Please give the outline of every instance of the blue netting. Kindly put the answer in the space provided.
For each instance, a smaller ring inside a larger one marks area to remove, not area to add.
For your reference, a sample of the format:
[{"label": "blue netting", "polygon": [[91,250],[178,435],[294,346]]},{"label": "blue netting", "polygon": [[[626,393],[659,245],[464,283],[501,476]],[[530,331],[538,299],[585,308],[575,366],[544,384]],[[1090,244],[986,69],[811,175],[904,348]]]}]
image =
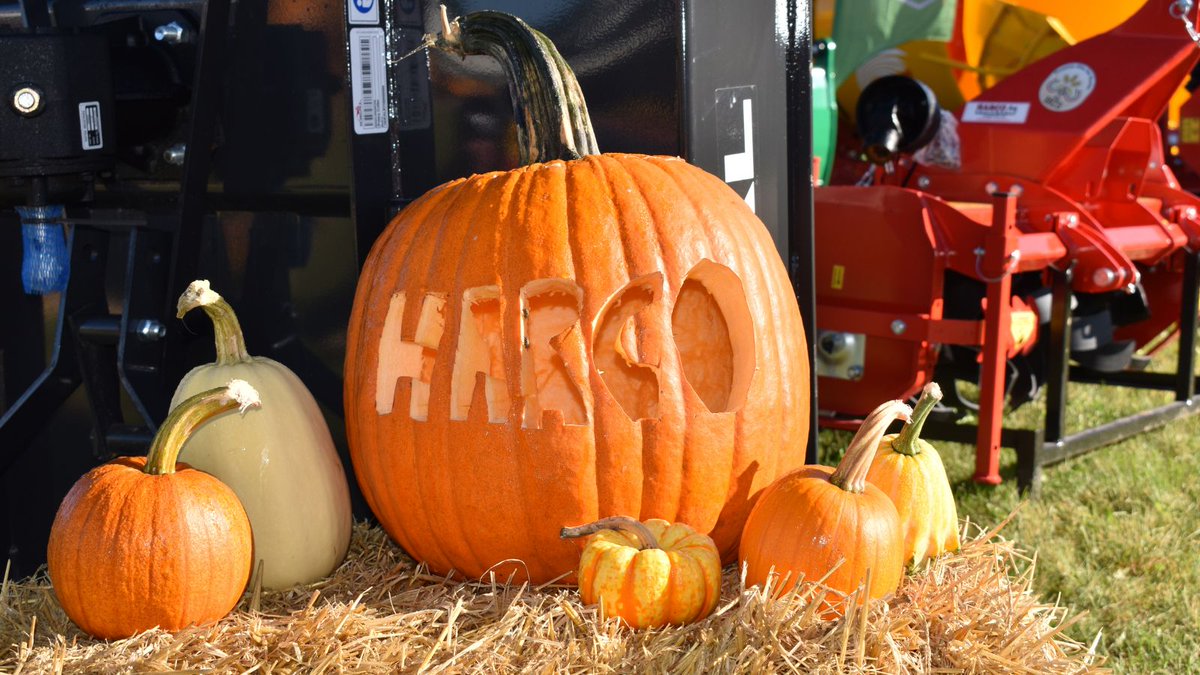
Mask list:
[{"label": "blue netting", "polygon": [[45,221],[63,218],[63,206],[44,206],[39,207],[16,207],[22,221],[23,257],[21,274],[24,291],[29,294],[42,295],[65,290],[69,274],[69,257],[62,224]]}]

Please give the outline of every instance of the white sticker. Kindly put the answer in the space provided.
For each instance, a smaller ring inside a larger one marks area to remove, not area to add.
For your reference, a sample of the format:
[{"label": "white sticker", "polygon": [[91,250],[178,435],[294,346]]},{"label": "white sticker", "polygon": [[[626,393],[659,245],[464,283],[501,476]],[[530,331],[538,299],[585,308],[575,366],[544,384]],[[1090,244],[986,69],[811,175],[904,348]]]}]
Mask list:
[{"label": "white sticker", "polygon": [[379,4],[380,0],[347,0],[347,15],[349,24],[366,24],[377,25],[379,22]]},{"label": "white sticker", "polygon": [[83,151],[103,148],[103,142],[100,103],[97,101],[79,103],[78,108]]},{"label": "white sticker", "polygon": [[1063,112],[1073,110],[1083,103],[1096,87],[1096,77],[1093,69],[1084,63],[1073,62],[1059,66],[1044,80],[1039,89],[1039,100],[1044,107],[1055,112]]},{"label": "white sticker", "polygon": [[1022,124],[1026,122],[1031,103],[1024,102],[973,101],[967,103],[962,114],[962,122],[1002,123],[1007,124]]},{"label": "white sticker", "polygon": [[351,76],[354,131],[358,134],[385,133],[388,129],[388,125],[384,33],[381,28],[356,28],[350,30]]}]

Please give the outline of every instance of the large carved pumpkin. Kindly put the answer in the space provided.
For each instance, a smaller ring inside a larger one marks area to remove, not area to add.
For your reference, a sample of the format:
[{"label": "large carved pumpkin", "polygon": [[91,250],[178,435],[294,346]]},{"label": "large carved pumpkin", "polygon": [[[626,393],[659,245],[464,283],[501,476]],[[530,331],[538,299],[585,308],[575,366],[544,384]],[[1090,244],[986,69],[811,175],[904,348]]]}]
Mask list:
[{"label": "large carved pumpkin", "polygon": [[450,182],[431,191],[399,213],[376,243],[361,274],[349,329],[345,381],[347,426],[353,465],[364,496],[390,536],[439,574],[453,569],[473,578],[491,569],[541,582],[576,569],[580,547],[557,539],[561,527],[619,513],[686,523],[711,535],[726,558],[732,556],[755,494],[782,474],[803,464],[808,427],[810,382],[804,334],[791,285],[767,230],[739,196],[718,179],[678,158],[598,153],[575,78],[549,41],[512,16],[482,11],[448,25],[439,45],[463,52],[496,54],[518,86],[512,87],[526,166]]}]

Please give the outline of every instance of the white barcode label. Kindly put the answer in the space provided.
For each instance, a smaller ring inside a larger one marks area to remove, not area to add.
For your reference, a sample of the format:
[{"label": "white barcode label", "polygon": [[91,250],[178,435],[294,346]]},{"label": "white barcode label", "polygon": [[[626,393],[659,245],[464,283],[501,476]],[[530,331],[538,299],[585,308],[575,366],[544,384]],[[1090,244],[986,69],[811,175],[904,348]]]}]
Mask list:
[{"label": "white barcode label", "polygon": [[358,134],[385,133],[388,129],[388,123],[384,34],[382,28],[355,28],[350,30],[351,74],[354,131]]},{"label": "white barcode label", "polygon": [[83,151],[103,148],[103,142],[100,103],[97,101],[79,103],[78,107]]}]

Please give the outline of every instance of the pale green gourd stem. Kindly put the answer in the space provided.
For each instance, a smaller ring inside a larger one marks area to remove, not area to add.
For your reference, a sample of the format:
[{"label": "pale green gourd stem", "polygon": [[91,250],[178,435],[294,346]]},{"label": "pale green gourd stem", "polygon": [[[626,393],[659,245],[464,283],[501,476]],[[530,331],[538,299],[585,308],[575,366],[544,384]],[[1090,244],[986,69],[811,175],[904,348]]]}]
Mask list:
[{"label": "pale green gourd stem", "polygon": [[567,539],[591,535],[602,530],[618,530],[634,535],[640,542],[640,550],[661,548],[653,533],[642,523],[633,518],[626,516],[613,516],[588,524],[575,527],[563,527],[560,532],[560,538]]},{"label": "pale green gourd stem", "polygon": [[896,437],[891,442],[892,449],[896,452],[910,456],[918,455],[922,450],[918,442],[923,425],[931,412],[942,398],[942,392],[939,385],[935,382],[930,382],[924,388],[921,396],[917,403],[911,418]]},{"label": "pale green gourd stem", "polygon": [[213,323],[217,358],[216,365],[229,365],[251,361],[252,358],[246,349],[244,338],[237,316],[231,306],[216,292],[212,290],[207,280],[198,280],[192,282],[180,297],[177,306],[177,318],[181,318],[195,307],[202,307]]},{"label": "pale green gourd stem", "polygon": [[901,401],[895,400],[882,404],[870,413],[860,426],[846,451],[845,455],[830,478],[830,482],[848,492],[861,493],[866,489],[866,477],[882,437],[888,426],[895,418],[908,419],[912,413],[912,409]]},{"label": "pale green gourd stem", "polygon": [[187,399],[173,409],[160,427],[152,442],[148,453],[144,472],[153,475],[165,475],[174,473],[177,460],[183,446],[197,428],[213,417],[236,409],[243,414],[248,408],[261,405],[257,390],[243,380],[232,380],[228,385],[201,392]]}]

